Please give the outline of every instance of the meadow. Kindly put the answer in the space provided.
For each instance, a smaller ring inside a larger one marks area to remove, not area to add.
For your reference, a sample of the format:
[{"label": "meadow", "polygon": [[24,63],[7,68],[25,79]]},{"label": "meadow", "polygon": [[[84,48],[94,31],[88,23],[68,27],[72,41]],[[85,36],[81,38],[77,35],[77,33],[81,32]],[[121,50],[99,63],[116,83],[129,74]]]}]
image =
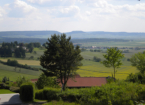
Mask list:
[{"label": "meadow", "polygon": [[[91,77],[89,76],[96,77],[103,77],[112,76],[113,72],[113,68],[107,68],[102,64],[99,62],[95,62],[93,61],[93,57],[96,56],[104,61],[103,54],[107,54],[105,53],[105,49],[103,52],[90,52],[88,48],[88,51],[81,52],[81,56],[82,55],[84,59],[82,62],[83,66],[81,66],[79,70],[76,72],[82,77]],[[26,78],[31,79],[38,78],[38,76],[43,72],[39,71],[35,71],[21,68],[21,70],[20,72],[20,68],[17,68],[15,72],[15,67],[8,66],[1,64],[0,65],[0,77],[1,77],[0,79],[5,76],[8,76],[11,80],[15,81],[16,80],[18,76],[23,75],[21,76],[26,76]],[[130,62],[126,60],[129,58],[131,58],[132,55],[139,52],[143,52],[145,50],[143,49],[139,50],[129,49],[129,53],[122,53],[126,56],[122,59],[123,65],[119,68],[115,70],[117,70],[116,74],[116,78],[119,79],[126,79],[126,77],[131,73],[135,73],[139,71],[134,67],[132,67]],[[32,67],[41,68],[39,67],[43,68],[40,66],[40,62],[38,58],[44,53],[44,49],[34,48],[34,51],[36,51],[36,54],[32,53],[26,53],[26,58],[22,59],[18,58],[0,58],[0,60],[5,61],[6,63],[7,59],[10,59],[16,60],[21,64],[26,64]],[[130,47],[141,47],[145,46],[145,42],[143,41],[132,41],[128,42],[106,42],[101,44],[99,41],[100,45],[97,43],[98,46],[102,46],[106,45],[107,47],[110,46]],[[91,43],[86,46],[90,46],[90,45],[94,46],[94,43]],[[30,56],[32,56],[35,58],[33,59],[29,59]],[[107,43],[109,44],[106,44]]]}]

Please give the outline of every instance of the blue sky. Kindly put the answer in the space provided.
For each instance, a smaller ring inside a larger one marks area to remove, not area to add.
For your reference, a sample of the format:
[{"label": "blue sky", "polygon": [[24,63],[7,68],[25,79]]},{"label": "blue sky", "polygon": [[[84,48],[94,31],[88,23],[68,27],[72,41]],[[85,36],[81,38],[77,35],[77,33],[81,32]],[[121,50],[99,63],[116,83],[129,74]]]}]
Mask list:
[{"label": "blue sky", "polygon": [[122,31],[129,32],[145,32],[145,0],[137,1],[139,0],[1,0],[0,3],[0,31],[15,31],[36,30],[54,30],[62,32],[66,32],[79,30],[84,31],[101,31],[122,32]]}]

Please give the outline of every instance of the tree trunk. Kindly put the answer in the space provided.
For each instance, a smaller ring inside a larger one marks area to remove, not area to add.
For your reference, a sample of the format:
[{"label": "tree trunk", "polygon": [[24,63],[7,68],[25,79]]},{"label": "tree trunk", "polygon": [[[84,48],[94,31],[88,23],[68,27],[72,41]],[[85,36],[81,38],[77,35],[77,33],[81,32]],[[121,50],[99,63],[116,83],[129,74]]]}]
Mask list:
[{"label": "tree trunk", "polygon": [[65,91],[65,83],[62,83],[61,93],[63,91]]},{"label": "tree trunk", "polygon": [[115,81],[115,66],[114,68],[114,83]]}]

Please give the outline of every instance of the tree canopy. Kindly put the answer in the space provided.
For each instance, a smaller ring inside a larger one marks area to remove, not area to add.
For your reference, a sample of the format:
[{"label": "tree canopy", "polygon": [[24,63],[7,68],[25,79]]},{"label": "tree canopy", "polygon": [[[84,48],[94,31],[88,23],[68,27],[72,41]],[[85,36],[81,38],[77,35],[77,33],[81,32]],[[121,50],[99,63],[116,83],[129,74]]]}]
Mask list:
[{"label": "tree canopy", "polygon": [[104,66],[109,67],[113,67],[114,71],[114,82],[115,80],[115,76],[116,70],[115,69],[120,67],[122,64],[121,60],[124,56],[125,55],[121,53],[123,52],[121,51],[115,47],[116,48],[111,48],[107,49],[107,54],[103,55],[105,59],[105,60],[101,62]]},{"label": "tree canopy", "polygon": [[50,74],[52,74],[48,76],[56,76],[60,81],[62,85],[62,89],[65,90],[65,87],[67,82],[70,75],[74,75],[76,74],[76,70],[82,65],[81,60],[84,58],[80,55],[81,51],[79,47],[79,46],[74,47],[73,43],[71,41],[70,43],[71,37],[66,38],[66,36],[65,34],[57,35],[55,34],[50,37],[52,38],[48,38],[48,42],[46,42],[46,47],[45,45],[46,50],[45,50],[43,55],[40,58],[40,62],[41,66],[47,70],[47,72],[44,70],[43,70],[46,75]]},{"label": "tree canopy", "polygon": [[145,53],[144,52],[142,53],[139,52],[139,53],[133,55],[130,60],[132,64],[132,66],[134,66],[142,73],[144,73],[145,71]]}]

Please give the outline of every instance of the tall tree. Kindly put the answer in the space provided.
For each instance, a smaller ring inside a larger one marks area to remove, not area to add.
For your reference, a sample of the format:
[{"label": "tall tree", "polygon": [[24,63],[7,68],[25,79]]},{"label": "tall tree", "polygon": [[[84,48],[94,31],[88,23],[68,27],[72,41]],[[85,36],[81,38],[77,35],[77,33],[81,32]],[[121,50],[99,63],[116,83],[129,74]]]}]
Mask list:
[{"label": "tall tree", "polygon": [[130,60],[132,64],[132,66],[135,66],[143,75],[145,71],[145,52],[141,53],[140,52],[138,53],[133,55]]},{"label": "tall tree", "polygon": [[43,54],[40,58],[40,62],[41,66],[47,70],[47,72],[43,72],[49,74],[56,76],[60,81],[62,85],[62,90],[65,90],[65,87],[67,82],[70,75],[74,75],[76,74],[76,70],[83,64],[80,61],[84,58],[80,55],[81,51],[79,47],[79,46],[74,47],[73,43],[71,41],[70,43],[71,37],[66,38],[66,36],[65,34],[61,34],[61,36],[55,34],[50,37],[52,38],[48,38],[48,42],[46,42],[46,50],[44,52],[44,56]]},{"label": "tall tree", "polygon": [[104,66],[109,67],[113,67],[114,71],[114,80],[115,82],[115,78],[116,68],[119,68],[122,64],[121,60],[124,56],[125,55],[121,53],[123,52],[116,48],[118,47],[115,47],[115,48],[111,48],[107,49],[107,54],[103,55],[105,59],[105,60],[101,62]]}]

